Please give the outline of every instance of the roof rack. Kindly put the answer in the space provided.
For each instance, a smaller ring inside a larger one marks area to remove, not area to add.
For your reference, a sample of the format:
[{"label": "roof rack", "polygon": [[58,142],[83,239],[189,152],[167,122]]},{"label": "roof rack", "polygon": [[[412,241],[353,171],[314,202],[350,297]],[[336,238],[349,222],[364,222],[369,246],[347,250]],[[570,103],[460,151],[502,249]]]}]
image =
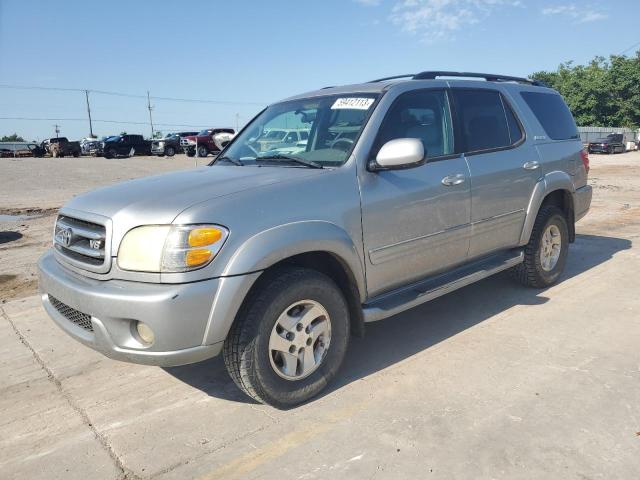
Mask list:
[{"label": "roof rack", "polygon": [[532,80],[527,78],[493,74],[478,73],[470,72],[438,71],[426,71],[415,74],[403,75],[388,77],[372,81],[371,83],[410,77],[414,80],[431,80],[440,77],[454,77],[481,78],[493,82],[513,82],[524,83],[536,86],[547,86],[545,83],[537,80]]}]

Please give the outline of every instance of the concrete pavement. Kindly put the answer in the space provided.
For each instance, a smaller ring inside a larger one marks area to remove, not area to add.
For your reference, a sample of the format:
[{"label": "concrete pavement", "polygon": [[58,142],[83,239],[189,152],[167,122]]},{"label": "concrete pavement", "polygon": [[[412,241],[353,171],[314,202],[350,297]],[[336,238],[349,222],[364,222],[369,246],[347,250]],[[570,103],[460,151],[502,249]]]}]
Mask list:
[{"label": "concrete pavement", "polygon": [[71,340],[46,317],[36,296],[3,304],[0,322],[0,470],[5,478],[262,478],[267,479],[368,478],[637,478],[640,466],[640,284],[637,276],[628,273],[640,271],[640,250],[636,245],[639,227],[631,225],[610,236],[583,234],[572,248],[563,282],[543,292],[516,286],[506,274],[488,279],[394,318],[369,326],[366,338],[353,340],[345,368],[327,394],[297,409],[284,412],[250,402],[236,390],[218,358],[200,364],[166,370],[111,361]]}]

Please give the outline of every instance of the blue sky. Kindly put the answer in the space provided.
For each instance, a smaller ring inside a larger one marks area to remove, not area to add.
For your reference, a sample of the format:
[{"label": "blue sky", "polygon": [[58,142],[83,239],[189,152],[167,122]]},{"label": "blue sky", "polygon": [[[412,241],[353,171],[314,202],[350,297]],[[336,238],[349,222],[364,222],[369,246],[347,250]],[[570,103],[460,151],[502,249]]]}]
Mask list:
[{"label": "blue sky", "polygon": [[[353,83],[387,75],[437,69],[477,71],[524,75],[543,69],[554,69],[562,61],[587,62],[596,55],[620,53],[640,41],[637,25],[640,17],[637,0],[583,2],[562,0],[354,0],[188,1],[60,1],[0,0],[0,84],[104,90],[142,96],[185,98],[230,102],[225,104],[152,100],[154,123],[202,126],[230,126],[247,121],[265,104],[300,92],[334,84]],[[84,93],[0,88],[0,117],[53,118],[86,118]],[[93,119],[148,123],[146,99],[90,93]],[[61,125],[62,134],[76,139],[88,134],[87,121],[0,120],[0,135],[16,132],[32,140],[52,136],[54,122]],[[94,132],[103,135],[122,132],[149,134],[149,125],[94,123]],[[161,131],[181,130],[187,127],[160,126]]]}]

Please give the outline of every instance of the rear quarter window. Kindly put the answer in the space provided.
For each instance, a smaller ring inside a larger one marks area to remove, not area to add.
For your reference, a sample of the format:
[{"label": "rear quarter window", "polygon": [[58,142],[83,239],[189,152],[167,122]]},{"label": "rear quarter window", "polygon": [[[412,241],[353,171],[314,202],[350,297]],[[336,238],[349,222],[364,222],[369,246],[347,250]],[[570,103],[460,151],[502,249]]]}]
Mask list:
[{"label": "rear quarter window", "polygon": [[569,109],[560,95],[554,94],[535,92],[521,92],[521,96],[534,114],[546,133],[548,137],[554,140],[560,140],[577,139],[579,136],[575,122]]}]

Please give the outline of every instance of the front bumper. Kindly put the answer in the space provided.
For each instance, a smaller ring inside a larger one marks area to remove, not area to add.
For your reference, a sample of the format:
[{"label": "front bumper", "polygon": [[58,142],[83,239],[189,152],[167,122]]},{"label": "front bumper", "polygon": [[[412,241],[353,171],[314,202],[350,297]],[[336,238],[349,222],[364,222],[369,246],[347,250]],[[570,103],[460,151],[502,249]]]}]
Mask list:
[{"label": "front bumper", "polygon": [[590,185],[586,185],[577,189],[576,190],[574,196],[574,209],[575,221],[577,221],[584,217],[589,211],[592,198],[592,188]]},{"label": "front bumper", "polygon": [[608,145],[604,146],[599,144],[590,144],[588,147],[588,152],[591,153],[609,153],[609,147]]},{"label": "front bumper", "polygon": [[[219,288],[220,280],[214,279],[184,284],[155,284],[117,280],[97,280],[78,275],[62,266],[49,250],[39,261],[39,278],[44,308],[57,325],[73,338],[111,358],[128,362],[169,367],[198,362],[219,354],[222,348],[223,341],[204,345],[213,302]],[[51,298],[89,316],[92,330],[80,326],[61,313],[53,304]],[[135,321],[144,321],[153,331],[156,339],[152,345],[146,345],[136,336]]]}]

